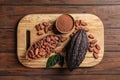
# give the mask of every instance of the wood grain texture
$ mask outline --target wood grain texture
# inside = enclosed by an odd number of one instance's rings
[[[77,69],[72,72],[71,72],[66,69],[43,69],[45,68],[41,69],[35,69],[27,68],[21,65],[18,60],[17,58],[17,54],[13,53],[0,53],[0,63],[3,63],[1,64],[0,65],[0,76],[5,76],[3,75],[9,76],[9,75],[13,76],[12,75],[16,76],[18,75],[20,76],[25,75],[23,76],[32,75],[119,75],[120,73],[120,60],[119,56],[120,56],[119,52],[105,52],[102,62],[98,65],[95,66],[91,68],[81,68]]]
[[[20,80],[74,80],[72,79],[78,80],[82,79],[83,80],[90,80],[88,79],[93,80],[118,80],[120,77],[119,75],[75,75],[71,76],[69,75],[39,75],[35,76],[34,75],[30,76],[13,76],[15,77],[11,76],[6,76],[8,77],[2,76],[0,78],[2,80],[17,80],[15,79]]]
[[[42,4],[42,5],[49,4],[53,4],[51,5],[58,4],[56,5],[61,4],[67,5],[68,4],[73,4],[77,5],[78,3],[78,5],[83,4],[88,4],[86,5],[91,4],[97,5],[100,4],[120,4],[120,1],[118,0],[99,0],[101,1],[97,0],[18,0],[20,1],[16,0],[11,0],[13,1],[7,0],[1,0],[0,3],[1,4],[2,4],[6,5],[4,4],[11,5],[9,4],[20,5],[18,4],[22,5],[26,4],[25,5],[31,4],[33,5]]]
[[[36,31],[37,32],[35,28],[35,25],[41,23],[45,21],[48,22],[48,21],[52,21],[52,25],[55,21],[61,14],[30,14],[28,15],[27,15],[21,19],[18,25],[17,34],[17,52],[18,58],[21,63],[22,64],[27,67],[34,68],[46,68],[47,59],[49,58],[41,58],[34,60],[32,60],[30,61],[25,58],[26,48],[27,44],[26,46],[27,41],[26,36],[27,36],[26,33],[28,31],[30,31],[30,44],[32,44],[37,41],[41,38],[41,40],[43,36],[49,35],[53,35],[55,34],[51,31],[48,31],[50,32],[41,36],[36,35]],[[99,57],[98,59],[94,59],[92,53],[88,51],[84,60],[80,66],[78,67],[90,67],[94,66],[99,63],[102,59],[104,54],[104,27],[102,21],[96,16],[92,14],[70,14],[73,18],[75,20],[82,20],[88,23],[87,24],[87,25],[90,30],[87,34],[93,34],[97,40],[97,43],[100,45],[101,49],[99,53]],[[67,34],[60,34],[63,36],[68,38],[68,40],[62,43],[60,47],[57,48],[59,49],[63,49],[66,45],[70,39],[69,37],[72,32],[74,32],[75,28],[75,25],[74,27],[71,32],[70,32]],[[57,65],[52,68],[61,68],[59,67],[61,66]],[[66,67],[66,63],[65,65],[62,67]],[[65,55],[65,53],[61,53],[64,55]],[[55,53],[51,53],[51,55],[53,54]],[[91,19],[88,19],[89,18]],[[99,36],[100,35],[102,36]]]
[[[0,0],[0,80],[22,80],[57,80],[74,80],[72,79],[79,80],[106,80],[118,80],[120,77],[120,28],[120,4],[120,0]],[[21,65],[17,59],[16,46],[17,42],[16,41],[16,31],[17,25],[20,19],[24,16],[28,14],[32,14],[49,13],[73,13],[71,12],[78,13],[89,13],[97,15],[103,21],[105,30],[105,54],[101,63],[98,65],[92,68],[81,68],[71,72],[65,69],[34,69],[26,68]]]
[[[17,26],[17,24],[22,17],[28,14],[34,14],[49,13],[53,14],[54,13],[88,13],[96,15],[102,20],[105,27],[105,29],[120,29],[118,22],[119,23],[120,23],[119,18],[120,20],[120,12],[119,14],[120,5],[116,5],[114,6],[94,6],[96,7],[92,6],[49,6],[51,7],[43,6],[3,6],[1,7],[0,5],[0,18],[3,18],[1,19],[0,20],[0,28],[11,28],[15,29]]]

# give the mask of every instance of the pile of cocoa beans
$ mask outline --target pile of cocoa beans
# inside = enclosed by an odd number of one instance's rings
[[[51,31],[53,26],[50,22],[43,22],[38,24],[35,26],[35,27],[37,31],[37,35],[42,35],[48,32],[49,31]]]
[[[27,50],[26,54],[26,58],[29,59],[35,59],[43,57],[48,57],[53,51],[54,53],[55,48],[60,44],[58,44],[60,40],[60,37],[56,35],[49,35],[41,39],[36,42]]]
[[[99,58],[99,55],[98,54],[101,48],[100,47],[97,43],[97,40],[95,38],[92,34],[89,34],[88,36],[90,40],[89,45],[89,51],[94,53],[93,54],[93,55],[95,59]]]

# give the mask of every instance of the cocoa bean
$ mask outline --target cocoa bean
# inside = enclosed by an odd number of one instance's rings
[[[95,39],[93,40],[92,41],[91,39],[90,44],[94,44],[98,41]]]
[[[97,43],[95,46],[99,51],[101,49],[99,45]]]
[[[93,50],[94,53],[98,54],[99,52],[98,48],[97,50],[96,47],[94,47]]]
[[[89,30],[89,28],[88,27],[84,27],[84,29],[87,33]]]
[[[89,52],[93,52],[93,48],[89,47]]]
[[[67,40],[67,37],[62,37],[61,42],[63,42]]]
[[[94,36],[91,34],[90,34],[87,36],[91,39],[94,39]]]
[[[86,26],[88,24],[86,22],[81,20],[81,24],[82,26]]]
[[[93,53],[94,58],[97,59],[99,58],[99,55],[95,53]]]
[[[44,34],[41,30],[37,32],[37,35],[43,35]]]

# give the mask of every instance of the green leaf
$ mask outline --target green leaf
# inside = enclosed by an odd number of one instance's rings
[[[64,58],[61,54],[57,54],[55,55],[54,55],[50,57],[49,58],[47,61],[46,68],[48,68],[55,65],[55,64],[59,63],[60,66],[63,66],[64,64]]]

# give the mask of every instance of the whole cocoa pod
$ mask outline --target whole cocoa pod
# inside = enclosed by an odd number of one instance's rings
[[[66,62],[69,70],[71,71],[76,68],[79,67],[79,66],[82,62],[84,59],[88,49],[88,38],[86,32],[83,30],[79,30],[71,39],[66,48]]]

